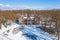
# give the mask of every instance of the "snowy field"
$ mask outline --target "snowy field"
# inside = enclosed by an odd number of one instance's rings
[[[0,40],[58,40],[53,36],[52,36],[46,32],[45,32],[41,29],[36,27],[36,25],[23,25],[23,26],[13,23],[11,25],[7,25],[7,29],[2,23],[2,29],[0,31]]]

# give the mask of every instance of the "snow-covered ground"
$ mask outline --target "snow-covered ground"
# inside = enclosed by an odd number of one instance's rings
[[[7,25],[7,28],[3,26],[5,25],[2,24],[2,29],[0,29],[0,40],[55,40],[57,39],[53,36],[50,36],[50,34],[46,33],[40,29],[35,27],[37,26],[35,25],[24,25],[24,27],[20,27],[22,26],[14,23],[10,24],[12,25]]]

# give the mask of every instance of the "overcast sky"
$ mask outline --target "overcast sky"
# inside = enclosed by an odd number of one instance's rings
[[[45,9],[43,10],[48,9],[60,9],[60,0],[0,0],[0,9],[36,9],[40,10]]]

